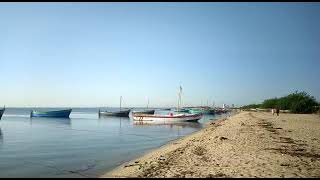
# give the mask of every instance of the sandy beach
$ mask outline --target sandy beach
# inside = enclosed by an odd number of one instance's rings
[[[233,116],[210,123],[203,129],[190,135],[171,142],[139,158],[126,163],[100,177],[320,177],[320,116],[313,114],[281,114],[277,117],[268,112],[241,112]]]

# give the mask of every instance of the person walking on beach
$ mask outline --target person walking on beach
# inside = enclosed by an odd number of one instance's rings
[[[276,111],[278,117],[279,115],[279,108],[276,108]]]
[[[274,116],[275,111],[273,107],[271,111],[273,116]]]

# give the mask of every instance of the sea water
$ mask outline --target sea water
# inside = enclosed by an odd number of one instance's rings
[[[30,111],[35,108],[7,108],[4,113],[0,123],[0,177],[97,177],[125,162],[138,157],[147,151],[160,147],[170,141],[189,134],[203,128],[203,123],[226,116],[226,114],[220,115],[206,115],[196,123],[187,123],[171,125],[135,125],[130,118],[110,117],[99,117],[98,112],[99,108],[73,108],[69,118],[30,118]],[[167,114],[171,111],[164,111],[159,109],[154,113],[159,114]],[[64,108],[36,108],[39,110],[56,110]],[[107,110],[115,110],[118,108],[107,108]]]

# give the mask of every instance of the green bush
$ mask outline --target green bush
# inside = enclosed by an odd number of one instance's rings
[[[252,104],[245,106],[240,107],[244,109],[259,108],[278,108],[282,110],[288,110],[293,113],[311,113],[319,111],[319,104],[314,97],[303,91],[301,92],[296,91],[296,92],[280,98],[275,98],[267,99],[262,102],[262,104]]]
[[[252,109],[258,108],[262,105],[260,104],[248,104],[250,105],[242,106],[241,109],[251,109],[254,108]]]
[[[289,110],[293,113],[311,113],[316,111],[315,107],[318,104],[315,98],[307,93],[303,91],[301,92],[295,91],[297,92],[288,95],[288,96],[281,98],[280,99],[278,105],[280,109]]]
[[[261,108],[275,108],[277,105],[278,99],[277,98],[274,98],[270,99],[264,100],[262,104],[261,103]]]

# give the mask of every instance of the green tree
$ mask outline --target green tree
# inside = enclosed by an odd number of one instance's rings
[[[311,113],[316,111],[316,107],[318,104],[315,98],[307,93],[303,91],[301,92],[296,91],[296,92],[289,95],[288,95],[286,100],[288,101],[289,106],[289,110],[294,113]]]
[[[254,108],[252,109],[258,108],[262,105],[259,104],[248,104],[250,105],[242,106],[241,109],[251,109]]]
[[[278,99],[276,98],[271,98],[273,99],[268,99],[264,100],[262,104],[261,105],[262,108],[276,108],[278,101]]]
[[[289,110],[293,113],[312,113],[318,111],[319,111],[319,102],[317,102],[315,98],[304,91],[299,92],[297,91],[295,92],[290,94],[286,96],[278,98],[273,98],[264,100],[262,104],[252,104],[245,106],[241,107],[244,109],[259,108],[278,108],[284,110]]]

